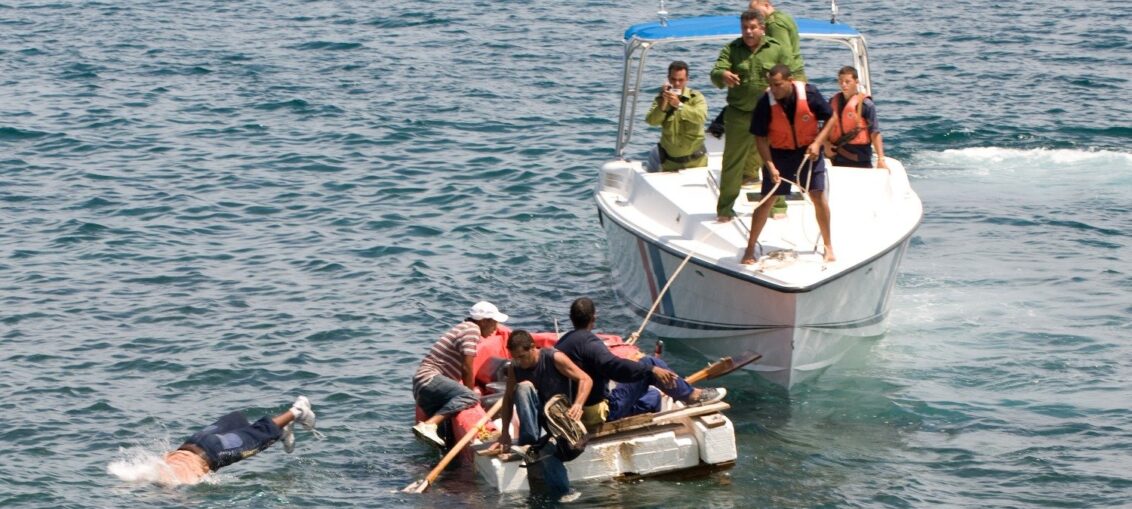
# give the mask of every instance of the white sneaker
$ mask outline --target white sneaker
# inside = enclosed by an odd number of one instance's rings
[[[312,409],[308,398],[304,396],[298,396],[295,401],[291,409],[293,413],[296,413],[295,421],[299,422],[305,430],[312,431],[315,429],[316,419],[316,415]]]
[[[440,449],[444,448],[445,444],[444,440],[440,438],[437,432],[438,427],[439,426],[422,421],[413,426],[412,430],[417,437],[427,443]]]
[[[293,423],[289,423],[282,428],[282,433],[281,437],[285,452],[289,454],[294,451],[295,442],[295,438],[293,430]]]

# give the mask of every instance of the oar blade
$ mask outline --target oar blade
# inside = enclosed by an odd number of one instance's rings
[[[409,493],[422,493],[427,490],[430,484],[427,479],[421,479],[411,484],[402,490],[402,492]]]
[[[726,370],[722,370],[712,374],[712,378],[728,374],[762,358],[762,355],[758,353],[749,351],[744,351],[744,352],[736,356],[731,357]]]

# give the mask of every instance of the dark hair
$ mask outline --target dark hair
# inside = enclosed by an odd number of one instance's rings
[[[847,74],[851,75],[855,80],[859,80],[859,76],[857,71],[855,67],[851,66],[843,66],[838,72],[839,77]]]
[[[532,336],[526,331],[521,329],[517,329],[512,332],[507,342],[507,347],[508,351],[528,351],[535,346]]]
[[[767,77],[768,79],[772,76],[778,75],[785,79],[789,79],[792,77],[792,73],[788,65],[782,64],[775,64],[767,73]]]
[[[758,21],[759,25],[765,27],[765,19],[763,15],[760,11],[750,9],[743,12],[740,17],[741,24],[744,24],[753,19]]]
[[[571,304],[570,313],[570,318],[573,325],[576,329],[588,327],[594,320],[595,314],[595,308],[591,299],[583,297],[577,299]]]
[[[681,60],[677,60],[670,63],[668,67],[668,75],[670,75],[675,71],[682,70],[689,73],[689,68],[687,63]]]

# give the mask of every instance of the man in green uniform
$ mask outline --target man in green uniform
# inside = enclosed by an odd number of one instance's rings
[[[765,34],[777,40],[786,47],[788,52],[793,56],[796,67],[791,66],[791,71],[795,81],[807,82],[804,72],[804,62],[800,48],[798,27],[793,17],[786,13],[775,8],[769,0],[752,0],[749,5],[749,9],[761,12],[765,19]]]
[[[654,100],[645,118],[649,125],[661,127],[661,136],[658,146],[662,171],[675,171],[681,169],[707,166],[707,157],[704,145],[704,124],[707,114],[707,105],[703,94],[687,86],[688,76],[688,65],[682,61],[674,61],[668,66],[667,82]]]
[[[719,88],[728,87],[727,102],[724,117],[725,139],[719,197],[717,204],[717,222],[730,222],[734,214],[732,207],[741,187],[745,166],[761,167],[761,159],[756,151],[752,149],[754,137],[749,133],[752,111],[768,87],[766,72],[776,64],[784,64],[793,69],[798,66],[785,46],[776,40],[765,35],[764,16],[757,10],[747,10],[740,18],[742,36],[723,47],[711,72],[711,81]],[[758,162],[748,162],[749,157],[759,158]]]

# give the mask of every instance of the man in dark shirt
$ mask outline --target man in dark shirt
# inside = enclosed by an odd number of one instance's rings
[[[834,261],[830,227],[830,211],[826,193],[826,172],[823,160],[820,156],[823,143],[832,127],[830,106],[814,85],[794,81],[789,67],[781,64],[773,67],[768,73],[769,91],[759,101],[753,113],[750,131],[755,137],[757,147],[764,160],[762,192],[765,197],[778,184],[775,195],[789,195],[792,186],[782,178],[790,180],[805,188],[814,205],[816,218],[824,241],[825,261]],[[770,213],[772,200],[765,200],[753,214],[748,245],[740,263],[755,264],[755,245]],[[818,129],[818,121],[825,123]],[[804,97],[804,103],[800,103],[799,97]]]
[[[583,297],[576,300],[571,304],[570,317],[575,329],[562,337],[556,345],[556,349],[565,354],[593,379],[594,389],[584,403],[582,422],[590,431],[603,422],[615,420],[641,413],[659,410],[659,396],[648,388],[655,385],[675,400],[690,404],[705,404],[721,400],[727,394],[724,388],[693,388],[674,372],[659,358],[646,356],[636,361],[622,358],[612,353],[602,340],[591,332],[596,323],[596,312],[592,300]],[[618,384],[611,391],[608,387],[610,379]]]
[[[553,418],[567,421],[558,423],[567,427],[576,427],[576,434],[585,434],[576,421],[583,415],[582,403],[592,390],[592,379],[566,356],[553,348],[537,348],[529,332],[517,329],[509,337],[507,347],[512,359],[503,403],[502,422],[511,423],[512,402],[519,415],[518,445],[525,446],[536,444],[543,436],[542,430],[553,428],[547,421]],[[541,478],[551,496],[557,498],[570,495],[569,478],[561,459],[547,452],[531,459],[533,464],[528,464],[528,474],[540,474],[528,476],[532,481],[535,476]],[[571,383],[577,386],[577,397],[564,415],[546,416],[544,405],[557,395],[572,396]],[[504,425],[498,440],[498,450],[509,451],[511,445],[510,426]],[[528,456],[537,455],[528,450]]]

